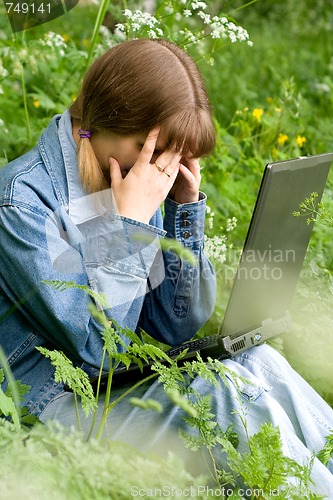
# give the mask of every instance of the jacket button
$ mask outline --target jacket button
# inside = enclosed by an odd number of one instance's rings
[[[182,235],[184,239],[188,239],[191,235],[192,233],[189,231],[184,231],[182,234]]]
[[[180,215],[182,219],[186,219],[189,215],[189,212],[187,211],[182,211]]]
[[[182,227],[187,227],[191,225],[191,222],[189,220],[185,219],[182,221]]]

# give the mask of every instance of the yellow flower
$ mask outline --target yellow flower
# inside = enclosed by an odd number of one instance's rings
[[[264,109],[258,108],[254,108],[253,113],[252,111],[252,116],[256,118],[259,123],[261,120],[262,115],[264,111],[262,110]]]
[[[297,145],[301,148],[302,148],[304,143],[305,143],[307,139],[303,136],[298,135],[296,139]]]
[[[38,98],[34,98],[33,103],[32,103],[35,108],[39,108],[40,106],[40,102]]]
[[[278,156],[278,152],[277,148],[273,146],[271,150],[271,155],[273,160],[276,160]]]
[[[278,137],[277,141],[280,146],[283,146],[288,139],[288,135],[286,134],[284,134],[280,133]]]

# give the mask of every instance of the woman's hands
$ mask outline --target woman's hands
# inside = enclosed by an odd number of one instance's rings
[[[157,157],[155,163],[151,163],[154,155],[159,129],[153,129],[148,135],[135,163],[123,179],[122,168],[115,158],[109,158],[111,183],[114,201],[119,214],[148,224],[151,218],[163,202],[169,193],[177,203],[186,203],[197,201],[201,176],[199,164],[196,159],[182,159],[180,154],[172,149],[166,150]]]
[[[179,168],[179,172],[177,177],[170,191],[170,196],[177,202],[182,204],[185,203],[189,203],[198,201],[199,197],[199,191],[201,179],[199,160],[191,157],[190,159],[182,159]]]

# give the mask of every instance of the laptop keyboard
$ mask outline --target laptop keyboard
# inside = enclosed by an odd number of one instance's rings
[[[220,334],[217,334],[187,342],[181,345],[172,347],[166,352],[171,359],[175,359],[177,357],[187,348],[187,353],[179,362],[179,366],[186,361],[192,360],[196,358],[196,353],[200,351],[200,355],[204,361],[210,356],[214,358],[222,356],[223,352],[225,358],[230,356],[224,352]],[[131,364],[128,369],[124,366],[120,366],[115,369],[112,379],[112,387],[118,387],[129,383],[133,384],[152,374],[151,367],[154,362],[153,360],[149,363],[144,363],[142,370],[135,364]],[[100,388],[101,392],[106,387],[107,381],[107,373],[101,377]],[[96,388],[98,377],[96,377],[90,380],[94,388]],[[167,363],[163,359],[161,363]]]
[[[216,348],[221,345],[219,341],[220,337],[218,334],[209,336],[185,343],[180,346],[176,346],[168,350],[167,353],[169,357],[173,358],[177,357],[180,353],[186,349],[188,349],[188,352],[195,352],[203,350],[209,348],[214,347]],[[216,351],[214,353],[216,356]]]

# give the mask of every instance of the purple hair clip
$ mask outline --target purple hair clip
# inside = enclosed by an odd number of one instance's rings
[[[91,132],[89,130],[85,130],[79,129],[78,133],[81,139],[86,138],[90,138],[91,136]]]

